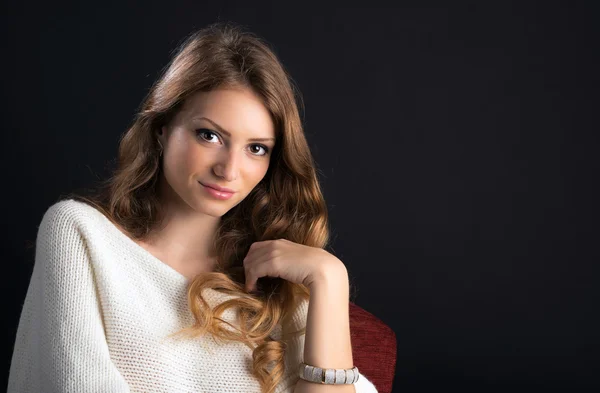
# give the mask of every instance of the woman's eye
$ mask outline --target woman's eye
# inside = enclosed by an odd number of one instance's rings
[[[259,144],[253,144],[251,150],[251,154],[259,156],[266,156],[270,150],[267,146]],[[218,136],[216,133],[208,129],[197,129],[196,132],[199,137],[208,142],[215,143],[210,140],[210,135],[214,136]],[[260,148],[264,151],[261,155]]]
[[[262,150],[263,148],[264,152],[263,154],[255,154],[255,155],[264,156],[268,154],[269,152],[269,148],[266,146],[258,144],[256,144],[251,146],[256,147],[259,149],[259,152],[261,148]],[[254,154],[254,152],[252,153]]]
[[[197,135],[201,136],[201,138],[205,140],[210,141],[208,137],[208,139],[203,136],[207,135],[207,134],[216,136],[216,133],[207,129],[198,129],[197,131],[196,129]]]

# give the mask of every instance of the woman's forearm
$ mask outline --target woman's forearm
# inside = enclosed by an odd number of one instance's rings
[[[344,264],[340,263],[313,281],[309,287],[310,291],[310,299],[307,318],[304,353],[304,363],[323,368],[329,368],[348,369],[353,367],[352,349],[351,345],[349,321],[349,287],[348,274]],[[327,385],[309,382],[299,379],[293,393],[355,393],[354,384]]]

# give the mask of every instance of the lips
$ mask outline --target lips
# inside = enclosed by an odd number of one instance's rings
[[[228,188],[218,186],[218,185],[206,183],[198,182],[203,186],[211,188],[221,192],[228,193],[234,193],[237,192],[233,190]]]
[[[223,201],[228,200],[232,198],[235,192],[220,191],[212,187],[218,187],[218,186],[210,184],[206,185],[200,182],[198,182],[202,187],[203,190],[214,199],[221,200]],[[218,188],[222,189],[229,190],[229,189],[221,187]]]

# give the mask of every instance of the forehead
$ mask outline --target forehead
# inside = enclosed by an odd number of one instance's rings
[[[274,137],[275,129],[271,114],[263,103],[261,98],[248,88],[239,88],[237,89],[219,89],[206,92],[196,92],[186,100],[180,114],[183,121],[195,121],[199,118],[206,117],[231,133],[241,133],[256,137]]]

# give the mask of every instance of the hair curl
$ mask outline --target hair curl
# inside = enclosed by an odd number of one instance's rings
[[[162,170],[155,131],[170,121],[182,107],[185,100],[196,92],[232,87],[248,87],[259,96],[270,113],[275,125],[277,142],[266,175],[247,197],[223,216],[216,233],[214,246],[217,253],[216,271],[198,275],[189,284],[188,301],[196,323],[177,333],[195,337],[209,333],[218,338],[241,342],[253,349],[253,374],[258,380],[264,393],[272,392],[284,374],[285,336],[276,341],[269,336],[277,324],[286,322],[294,308],[310,295],[307,287],[278,278],[265,277],[258,280],[256,294],[248,294],[244,288],[245,277],[242,260],[253,242],[283,238],[305,245],[324,248],[329,237],[327,208],[317,178],[316,167],[303,132],[298,106],[302,103],[293,82],[271,48],[262,39],[231,24],[216,23],[191,34],[178,47],[169,63],[149,91],[129,128],[120,139],[118,154],[118,166],[107,180],[101,182],[91,195],[72,193],[66,196],[92,205],[137,240],[143,239],[159,225],[162,212],[157,195],[157,181]],[[201,294],[207,287],[236,297],[211,309]],[[228,309],[237,310],[242,326],[233,330],[226,328],[222,315]],[[292,333],[303,334],[305,329]]]

